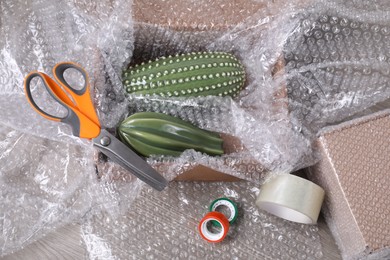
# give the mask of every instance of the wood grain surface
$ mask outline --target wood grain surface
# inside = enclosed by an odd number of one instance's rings
[[[72,225],[68,225],[55,231],[38,241],[29,245],[23,249],[3,258],[5,260],[24,260],[37,259],[41,260],[62,259],[88,259],[88,254],[82,242],[80,231],[80,226],[76,224]],[[335,260],[341,259],[340,253],[328,228],[323,218],[321,217],[318,222],[319,230],[319,234],[321,242],[324,259]]]

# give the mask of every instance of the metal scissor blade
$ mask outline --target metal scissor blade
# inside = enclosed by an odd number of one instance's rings
[[[128,147],[117,139],[117,138],[104,129],[102,129],[100,133],[97,137],[93,139],[94,145],[104,154],[127,170],[134,174],[138,178],[157,190],[161,191],[168,185],[168,181],[148,164],[140,157]]]

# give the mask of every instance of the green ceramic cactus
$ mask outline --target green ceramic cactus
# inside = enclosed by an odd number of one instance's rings
[[[237,96],[244,85],[245,79],[245,74],[244,67],[236,57],[230,53],[220,52],[199,52],[166,57],[162,57],[147,63],[143,63],[127,70],[123,74],[123,83],[127,93],[132,93],[148,95],[158,95],[166,97],[199,96],[206,96],[210,95],[219,96]]]
[[[141,112],[132,115],[122,122],[118,129],[119,135],[122,141],[127,144],[139,153],[145,156],[156,155],[164,155],[179,156],[184,150],[191,149],[211,155],[222,155],[224,152],[222,147],[223,141],[218,134],[198,128],[187,122],[182,120],[165,114],[152,112]]]

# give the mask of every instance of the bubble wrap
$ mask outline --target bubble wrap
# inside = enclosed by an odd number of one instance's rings
[[[199,164],[248,180],[257,185],[263,181],[269,171],[289,172],[316,162],[311,141],[317,129],[324,125],[341,120],[348,115],[389,97],[382,68],[386,68],[387,50],[384,32],[388,4],[376,1],[368,6],[356,0],[343,5],[337,2],[283,1],[247,1],[242,5],[235,1],[165,1],[163,5],[156,2],[135,1],[136,5],[147,4],[133,12],[132,2],[124,0],[108,0],[96,2],[90,0],[20,1],[2,0],[0,4],[0,130],[1,163],[0,172],[1,201],[0,206],[0,256],[8,254],[41,237],[51,230],[67,223],[81,221],[84,226],[84,234],[90,257],[98,256],[101,249],[110,256],[131,254],[154,247],[141,244],[135,249],[121,241],[115,244],[106,241],[100,216],[114,224],[112,231],[120,237],[117,224],[127,220],[127,215],[140,191],[142,183],[99,154],[94,153],[89,141],[72,137],[68,126],[43,119],[28,106],[23,91],[23,78],[30,70],[39,70],[51,75],[51,68],[59,61],[70,60],[80,63],[89,74],[93,98],[101,124],[111,131],[130,113],[151,109],[178,116],[201,127],[236,137],[241,145],[218,159],[189,150],[178,158],[150,158],[148,162],[170,179]],[[120,74],[126,66],[163,55],[188,52],[196,50],[209,51],[221,50],[233,53],[243,62],[248,76],[246,86],[237,99],[215,99],[205,98],[181,100],[148,99],[124,95]],[[277,258],[321,257],[321,249],[318,245],[315,227],[296,226],[286,222],[275,224],[279,220],[255,211],[247,196],[254,196],[255,192],[250,195],[239,195],[238,200],[244,207],[243,219],[251,223],[259,220],[262,236],[247,236],[239,230],[238,223],[235,235],[253,243],[255,237],[264,241],[258,245],[258,252],[248,251],[254,245],[240,244],[235,248],[228,243],[238,243],[231,235],[223,246],[232,250],[220,250],[224,255],[241,256],[273,255]],[[353,29],[352,22],[369,24],[369,43],[372,48],[347,48],[358,58],[360,52],[367,52],[362,59],[344,61],[340,58],[330,66],[324,60],[312,62],[306,67],[299,62],[292,66],[310,46],[303,40],[311,38],[310,31],[320,31],[324,36],[330,22],[323,22],[323,14],[329,19],[333,17],[348,19],[348,28]],[[339,69],[338,64],[352,68],[352,73],[359,72],[366,83],[343,84],[333,90],[322,81],[321,87],[329,91],[328,95],[317,94],[319,101],[309,95],[319,89],[310,75],[320,78],[322,67],[335,69],[328,74],[333,77]],[[206,188],[188,184],[172,184],[163,197],[185,208],[186,203],[199,206],[193,211],[201,215],[209,202],[201,196],[189,196],[191,201],[175,192],[185,189],[198,194]],[[217,190],[232,187],[240,194],[241,184],[209,184]],[[188,249],[201,247],[203,242],[194,236]],[[35,94],[46,105],[47,99],[37,86]],[[333,47],[318,48],[329,55],[333,53]],[[160,223],[159,229],[175,230]],[[300,88],[292,88],[298,76]],[[351,42],[347,37],[342,39],[345,46]],[[328,46],[334,46],[335,32]],[[181,253],[172,249],[167,256]],[[191,222],[203,215],[187,218]],[[301,71],[309,73],[307,78],[301,75]],[[362,28],[358,39],[364,39]],[[147,206],[144,211],[153,210],[153,206]],[[320,23],[321,31],[313,25]],[[144,194],[154,193],[146,188]],[[372,27],[379,25],[379,33]],[[285,236],[288,247],[283,246]],[[183,216],[180,223],[187,222]],[[361,10],[370,10],[363,15]],[[159,219],[152,224],[159,225]],[[287,67],[280,66],[285,61]]]
[[[82,236],[88,252],[88,257],[92,259],[212,259],[216,258],[241,259],[319,259],[323,257],[316,226],[299,224],[283,220],[258,210],[254,203],[259,190],[248,182],[222,183],[208,183],[172,182],[167,189],[162,192],[157,192],[150,188],[145,187],[134,203],[130,211],[115,220],[109,217],[103,212],[94,214],[82,225]],[[197,228],[198,223],[208,211],[208,207],[213,200],[220,197],[228,197],[238,204],[239,215],[235,223],[231,225],[228,235],[222,243],[212,244],[205,241],[200,237]]]
[[[52,77],[51,70],[56,63],[62,61],[74,61],[83,66],[89,74],[91,82],[94,88],[99,89],[120,82],[115,75],[120,74],[123,64],[129,60],[133,46],[132,36],[133,30],[131,18],[129,14],[131,2],[127,1],[104,1],[97,3],[90,1],[50,1],[40,0],[32,2],[14,1],[1,1],[1,7],[0,72],[0,82],[2,86],[0,90],[0,105],[2,112],[0,123],[39,136],[52,139],[61,140],[70,133],[69,127],[44,120],[30,108],[24,97],[23,88],[23,78],[31,71],[36,70],[43,71]],[[112,127],[111,121],[100,116],[100,121],[103,126]],[[103,109],[100,103],[96,102],[98,112]],[[43,102],[47,102],[48,97],[42,97]],[[109,75],[111,80],[106,80]],[[54,134],[60,132],[60,135]]]
[[[0,156],[0,194],[2,199],[0,205],[0,256],[11,253],[42,237],[54,229],[70,223],[80,222],[85,215],[92,210],[103,210],[113,216],[117,216],[129,208],[123,201],[130,204],[141,188],[141,182],[137,180],[130,181],[108,175],[97,180],[95,173],[95,167],[93,161],[93,151],[91,147],[65,143],[33,136],[4,126],[0,126],[0,148],[2,152]]]
[[[184,153],[180,158],[162,158],[168,165],[169,172],[177,175],[189,169],[187,159],[192,158],[193,165],[203,165],[213,169],[222,169],[226,173],[245,179],[260,183],[268,171],[290,172],[308,165],[313,161],[310,140],[300,132],[300,126],[296,127],[294,120],[290,120],[283,96],[278,97],[276,92],[283,91],[282,82],[273,78],[273,69],[280,56],[284,42],[298,21],[290,15],[274,17],[270,14],[275,7],[265,8],[264,4],[253,2],[249,4],[258,7],[253,9],[241,9],[250,13],[247,17],[242,15],[237,6],[235,8],[242,20],[239,24],[232,15],[226,17],[228,22],[220,24],[200,26],[197,16],[191,14],[198,11],[201,6],[211,5],[218,9],[218,5],[205,0],[203,5],[189,1],[188,9],[181,5],[182,11],[173,1],[165,3],[170,9],[175,10],[178,14],[174,21],[164,23],[165,17],[161,17],[162,21],[155,25],[156,18],[147,14],[159,9],[158,4],[152,4],[146,8],[136,8],[135,35],[134,55],[130,65],[162,56],[194,51],[227,51],[235,54],[243,63],[248,76],[246,87],[237,99],[211,97],[179,99],[130,95],[126,96],[124,102],[121,94],[118,98],[116,93],[124,90],[107,89],[98,97],[107,109],[103,115],[109,117],[113,110],[109,108],[119,102],[124,103],[128,102],[128,110],[126,116],[139,111],[153,111],[169,114],[190,122],[202,128],[230,135],[238,139],[244,148],[216,159],[193,152]],[[244,159],[257,161],[259,171],[246,171]],[[182,27],[175,23],[182,19],[196,26]],[[236,161],[244,169],[237,172],[237,167],[224,163],[227,161]],[[219,5],[223,12],[234,13],[234,7]],[[279,27],[282,33],[272,34]],[[285,6],[279,3],[278,7],[284,10]],[[285,23],[285,27],[281,28],[279,23]],[[98,160],[97,165],[105,162]],[[287,27],[287,21],[292,25]],[[243,162],[238,162],[241,156]]]
[[[153,157],[149,159],[151,164],[164,163],[158,170],[169,173],[172,178],[195,166],[201,164],[213,169],[244,179],[259,183],[263,181],[265,176],[270,169],[281,171],[291,171],[296,167],[309,161],[310,156],[310,142],[296,129],[287,125],[287,121],[276,122],[265,119],[260,120],[240,107],[230,98],[219,98],[211,97],[199,98],[171,99],[158,97],[148,98],[137,96],[130,96],[131,103],[130,110],[135,112],[146,111],[153,111],[168,114],[185,120],[199,127],[231,136],[239,140],[238,148],[231,144],[232,140],[228,139],[229,145],[225,148],[226,154],[220,157],[212,157],[193,151],[187,151],[177,158],[165,157]]]
[[[0,192],[2,200],[0,204],[0,225],[2,232],[0,239],[0,255],[6,254],[23,246],[27,240],[36,239],[54,228],[71,221],[76,217],[81,217],[89,206],[88,200],[88,194],[83,190],[87,188],[92,175],[85,175],[86,172],[90,172],[93,165],[88,158],[91,154],[91,150],[75,145],[52,141],[22,133],[4,126],[0,126],[0,148],[2,152],[0,159]],[[75,156],[76,159],[70,160],[69,155]]]
[[[389,6],[387,1],[373,1],[368,4],[361,1],[331,1],[327,3],[320,2],[318,6],[306,14],[302,14],[302,20],[286,44],[284,54],[289,108],[295,117],[300,120],[305,127],[314,132],[326,125],[337,123],[369,107],[390,97],[389,79],[390,67],[388,62],[390,50],[389,39],[390,35]]]
[[[130,58],[132,47],[132,23],[129,14],[131,2],[125,1],[102,1],[98,3],[91,1],[0,1],[0,152],[0,192],[1,196],[0,209],[0,256],[11,253],[40,238],[54,229],[66,224],[79,221],[91,208],[101,208],[117,216],[122,210],[121,200],[132,201],[140,186],[139,181],[123,182],[102,178],[98,181],[93,160],[93,150],[90,142],[72,137],[69,126],[48,121],[39,116],[28,104],[23,91],[23,79],[30,70],[39,70],[51,75],[51,70],[56,62],[70,60],[80,63],[88,72],[93,86],[103,87],[116,81],[106,82],[106,75],[119,74],[123,65]],[[45,103],[47,97],[41,89],[34,89],[34,94],[38,97],[37,101]],[[101,118],[102,125],[109,125],[109,121]],[[54,114],[60,111],[55,106]],[[128,7],[127,11],[121,8]]]

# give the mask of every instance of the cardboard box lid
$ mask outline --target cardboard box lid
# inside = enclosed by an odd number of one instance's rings
[[[352,256],[369,248],[369,250],[376,250],[388,247],[390,250],[390,156],[390,110],[342,124],[336,127],[329,128],[324,131],[318,141],[322,158],[321,162],[311,168],[309,177],[326,189],[325,212],[331,225],[330,226],[343,251],[344,255]]]

